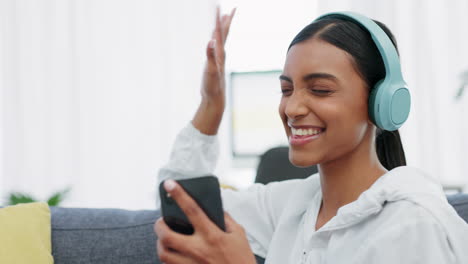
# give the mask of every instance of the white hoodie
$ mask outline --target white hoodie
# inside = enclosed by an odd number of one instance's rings
[[[313,175],[303,180],[292,180],[265,185],[255,184],[245,191],[223,190],[222,195],[224,208],[245,228],[252,250],[256,255],[266,258],[265,264],[334,263],[376,264],[400,264],[413,263],[436,264],[447,263],[468,264],[468,226],[447,201],[440,184],[417,169],[408,167],[400,167],[392,170],[381,177],[355,201],[339,208],[336,216],[315,232],[315,225],[322,198],[319,175]],[[217,137],[203,135],[190,124],[178,136],[169,163],[159,171],[159,182],[169,178],[178,179],[211,174],[215,168],[218,151]]]

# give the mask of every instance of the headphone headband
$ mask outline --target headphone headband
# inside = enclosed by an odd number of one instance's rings
[[[321,16],[316,19],[317,20],[330,17],[335,17],[351,21],[356,23],[360,25],[369,32],[380,53],[384,63],[386,71],[386,78],[393,78],[391,79],[400,78],[403,82],[399,57],[395,47],[390,39],[387,35],[374,21],[367,17],[357,13],[353,12],[345,11],[347,12],[334,12],[325,14]]]

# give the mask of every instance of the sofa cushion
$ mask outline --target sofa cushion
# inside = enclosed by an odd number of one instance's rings
[[[460,194],[448,195],[447,198],[449,202],[454,208],[461,217],[462,218],[468,223],[468,194],[458,193]]]
[[[132,211],[117,209],[85,209],[52,207],[52,252],[56,264],[76,264],[80,263],[93,264],[141,264],[155,264],[160,263],[156,253],[155,245],[156,237],[153,230],[153,224],[160,215],[159,211]]]
[[[51,218],[48,205],[44,203],[29,203],[0,208],[0,263],[16,263],[21,264],[23,263],[52,264],[53,260],[51,252],[51,233],[50,224]]]

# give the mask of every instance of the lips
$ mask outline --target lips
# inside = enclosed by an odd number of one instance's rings
[[[321,136],[325,130],[326,129],[315,126],[291,126],[291,135],[289,139],[290,144],[293,146],[298,146],[303,145],[315,140]]]

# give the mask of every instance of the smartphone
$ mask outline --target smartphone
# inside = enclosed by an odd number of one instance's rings
[[[195,201],[205,213],[211,221],[217,225],[221,230],[225,231],[224,213],[220,193],[220,186],[217,178],[211,175],[207,176],[181,180],[176,180],[179,184]],[[163,218],[167,225],[173,230],[179,233],[190,235],[194,233],[194,228],[185,214],[177,204],[168,194],[164,187],[162,182],[159,187],[160,198],[161,202],[161,207]]]

